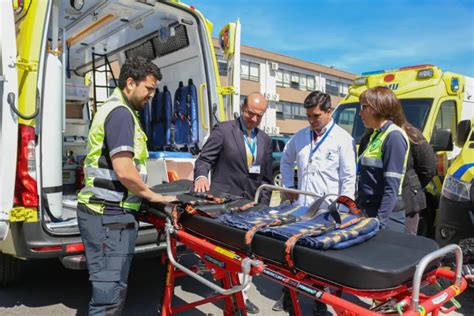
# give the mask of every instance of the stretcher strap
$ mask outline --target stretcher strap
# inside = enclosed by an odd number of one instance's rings
[[[253,238],[257,232],[259,230],[262,228],[280,226],[295,223],[298,219],[299,218],[293,216],[291,217],[286,217],[278,218],[270,222],[266,223],[261,223],[253,226],[246,232],[245,237],[245,243],[246,251],[249,256],[252,255],[252,244]]]
[[[232,207],[228,208],[227,213],[244,212],[248,210],[257,204],[256,202],[252,201],[250,202],[245,204],[241,206]]]
[[[345,205],[349,210],[349,214],[355,215],[357,216],[361,216],[365,217],[365,216],[354,200],[346,196],[342,195],[340,196],[338,196],[338,197],[333,204],[334,206],[337,202],[338,203]]]
[[[218,197],[211,194],[203,193],[195,193],[194,196],[196,197],[206,199],[202,201],[191,201],[187,203],[181,204],[175,204],[171,212],[171,219],[174,227],[180,230],[181,226],[179,223],[182,214],[185,213],[191,216],[198,214],[206,217],[210,217],[206,212],[199,209],[199,206],[210,205],[224,205],[229,202],[236,200],[236,199],[229,196],[222,197]],[[251,202],[242,206],[229,209],[228,212],[245,211],[252,207],[257,203]]]
[[[205,200],[205,202],[210,203],[219,204],[223,204],[235,200],[230,197],[231,196],[218,197],[214,195],[207,193],[194,192],[192,195],[198,198],[201,198]],[[204,201],[193,201],[193,203],[198,204]]]
[[[305,237],[316,237],[321,236],[337,229],[343,229],[353,225],[359,222],[363,217],[354,217],[354,218],[342,224],[339,224],[335,222],[324,226],[308,230],[306,230],[291,236],[285,243],[285,260],[288,266],[292,273],[296,273],[295,269],[294,258],[294,247],[300,238]]]
[[[334,223],[303,231],[291,236],[285,243],[285,261],[292,272],[295,273],[294,254],[294,247],[301,237],[317,237],[328,233],[337,229],[343,229],[358,223],[363,218],[363,214],[357,206],[354,200],[346,196],[339,196],[331,205],[329,208],[329,213],[333,219]],[[341,223],[341,219],[336,206],[338,203],[348,207],[348,213],[356,216],[358,216],[344,223]]]

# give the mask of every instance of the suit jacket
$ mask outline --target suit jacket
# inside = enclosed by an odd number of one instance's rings
[[[272,169],[272,145],[271,138],[261,130],[257,129],[256,135],[257,143],[257,150],[256,165],[260,165],[260,174],[251,174],[247,164],[246,147],[240,125],[239,119],[224,122],[216,126],[211,133],[195,163],[194,175],[194,179],[203,176],[208,177],[209,171],[211,171],[211,190],[216,190],[247,198],[253,200],[257,189],[262,184],[273,184]],[[263,190],[259,203],[269,204],[271,192]]]

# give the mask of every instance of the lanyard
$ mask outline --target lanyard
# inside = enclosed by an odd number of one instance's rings
[[[333,128],[335,124],[335,122],[333,122],[333,123],[324,135],[322,139],[316,144],[314,148],[311,149],[310,155],[309,158],[309,163],[313,162],[312,161],[312,157],[314,154],[325,140]],[[313,130],[310,136],[311,138],[311,147],[312,147],[313,141],[314,136],[313,135],[314,131]]]
[[[243,134],[245,143],[249,150],[253,160],[252,162],[254,162],[251,164],[255,164],[256,160],[257,150],[257,139],[255,135],[254,130],[252,130],[251,133],[252,144],[250,144],[250,143],[247,136],[245,132]]]

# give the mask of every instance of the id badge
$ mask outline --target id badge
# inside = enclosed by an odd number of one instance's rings
[[[260,174],[260,165],[251,165],[249,168],[249,173],[252,174]]]

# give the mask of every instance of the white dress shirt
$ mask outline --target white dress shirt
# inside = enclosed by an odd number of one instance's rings
[[[334,121],[332,120],[326,125],[324,134],[318,137],[317,141],[312,140],[314,133],[310,126],[302,129],[295,133],[286,145],[283,154],[280,165],[283,187],[296,187],[294,181],[294,167],[296,163],[298,171],[298,183],[297,188],[303,191],[312,192],[322,196],[328,194],[345,195],[353,199],[355,194],[356,174],[356,163],[355,144],[354,140],[350,134],[336,124],[331,128]],[[298,204],[303,205],[309,205],[315,200],[314,196],[300,195],[298,199]],[[320,143],[316,151],[311,156],[311,153],[318,145]]]

